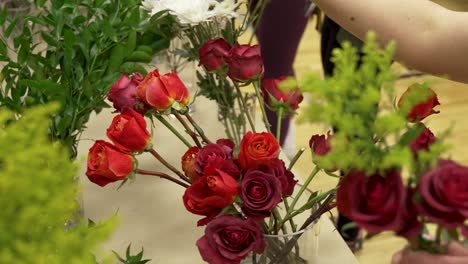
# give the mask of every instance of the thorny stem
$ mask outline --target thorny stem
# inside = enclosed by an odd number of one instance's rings
[[[175,183],[185,188],[188,188],[189,186],[189,185],[185,183],[166,174],[161,172],[156,172],[145,170],[138,169],[137,172],[137,174],[147,175],[156,176],[161,178],[166,179]]]
[[[177,137],[189,148],[192,147],[192,146],[171,124],[161,116],[160,115],[156,115],[156,118],[164,125]]]
[[[174,111],[173,112],[173,113],[176,117],[178,121],[182,124],[186,131],[194,141],[197,146],[197,147],[201,148],[202,146],[199,140],[198,139],[197,135],[188,125],[179,113],[180,112]]]
[[[160,162],[166,167],[170,170],[176,174],[183,180],[189,183],[191,183],[190,179],[188,178],[182,173],[165,160],[153,149],[150,149],[149,152]]]
[[[189,121],[193,126],[197,132],[206,144],[212,143],[206,136],[204,132],[200,126],[199,126],[188,112],[188,111],[184,114]]]

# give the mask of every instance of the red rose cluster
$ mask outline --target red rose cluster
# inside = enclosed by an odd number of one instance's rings
[[[240,144],[239,154],[235,158],[234,153],[235,144],[231,140],[222,139],[199,148],[194,147],[189,149],[183,156],[181,162],[186,176],[191,178],[193,182],[186,190],[183,197],[184,205],[188,211],[205,217],[198,221],[198,225],[207,225],[204,236],[198,240],[197,245],[204,260],[210,263],[238,263],[252,251],[261,253],[265,247],[261,230],[258,222],[271,215],[271,211],[281,202],[283,198],[291,195],[297,182],[294,177],[293,173],[286,168],[284,162],[278,158],[279,150],[279,144],[271,133],[256,133],[248,132],[243,138]],[[238,202],[243,216],[239,217],[225,214],[220,215],[227,207],[231,207],[234,201]]]
[[[239,45],[237,42],[233,47],[225,40],[221,38],[214,40],[210,40],[199,48],[199,53],[200,65],[203,65],[206,70],[210,72],[225,72],[233,81],[240,82],[248,82],[262,77],[264,72],[264,67],[259,45]]]

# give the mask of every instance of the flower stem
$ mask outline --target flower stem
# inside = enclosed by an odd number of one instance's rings
[[[320,169],[317,165],[301,187],[297,194],[295,196],[293,200],[289,209],[286,214],[285,219],[288,219],[294,210],[294,208],[299,199],[307,188],[310,183],[320,170]]]
[[[193,126],[197,132],[206,144],[212,143],[206,136],[202,128],[199,126],[188,112],[187,112],[184,114],[189,121]]]
[[[260,90],[259,83],[255,82],[253,82],[253,84],[260,106],[264,122],[266,129],[269,133],[271,133],[271,129],[270,126],[266,113],[264,101],[262,96],[261,95]]]
[[[196,134],[188,125],[182,117],[178,111],[173,111],[173,113],[176,117],[178,121],[182,124],[186,131],[192,138],[197,146],[197,147],[201,148],[202,146],[198,139],[197,135]]]
[[[188,188],[189,186],[189,185],[185,183],[166,174],[161,172],[156,172],[145,170],[138,169],[137,172],[137,174],[147,175],[156,176],[161,178],[166,179],[175,183],[185,188]]]
[[[192,147],[192,145],[176,130],[168,121],[164,119],[165,118],[159,115],[156,115],[156,118],[164,125],[176,136],[188,147]]]
[[[288,167],[288,170],[291,170],[302,154],[304,153],[305,149],[306,148],[301,148],[294,156],[291,160]]]
[[[176,174],[183,180],[189,183],[191,183],[190,179],[186,177],[183,173],[178,170],[160,156],[154,149],[150,149],[149,152],[160,162],[166,167],[170,170]]]
[[[281,142],[281,137],[280,139],[281,133],[282,118],[283,114],[283,107],[279,107],[277,114],[277,122],[276,137],[278,142]]]
[[[238,99],[240,99],[240,101],[239,103],[242,108],[245,111],[243,111],[247,118],[251,128],[254,133],[256,133],[255,126],[255,125],[251,116],[247,108],[247,105],[244,97],[243,96],[238,83],[234,81],[233,83],[234,83],[238,96]]]

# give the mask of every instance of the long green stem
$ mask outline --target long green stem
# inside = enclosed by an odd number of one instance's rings
[[[192,146],[171,124],[161,116],[160,115],[156,115],[156,118],[164,125],[189,148],[192,147]]]
[[[196,122],[188,112],[187,112],[184,114],[189,121],[192,125],[203,140],[206,143],[212,143],[206,136],[203,130]]]
[[[304,153],[305,149],[306,148],[301,148],[294,156],[291,160],[288,167],[288,170],[291,170],[302,154]]]
[[[277,125],[276,134],[276,138],[278,142],[281,142],[281,137],[280,139],[281,133],[281,129],[283,114],[283,107],[279,107],[277,114]]]
[[[190,179],[186,177],[183,173],[178,170],[168,162],[158,153],[154,149],[150,149],[149,152],[160,162],[167,168],[176,174],[183,180],[189,183],[191,183]]]
[[[173,113],[176,117],[178,121],[182,124],[186,131],[190,136],[193,140],[197,146],[197,147],[201,148],[202,146],[198,139],[197,135],[196,134],[188,125],[182,117],[177,111],[173,111]]]
[[[266,113],[264,101],[262,95],[261,97],[260,87],[258,82],[254,81],[253,84],[256,94],[258,101],[259,102],[263,118],[266,129],[269,133],[271,133],[271,129],[270,126]]]
[[[299,199],[307,188],[310,183],[314,178],[320,170],[320,168],[316,166],[312,172],[310,174],[304,183],[301,187],[297,194],[296,194],[286,215],[285,218],[288,218],[290,214],[294,211],[294,208],[297,203],[299,200]]]
[[[289,221],[291,228],[292,232],[296,232],[296,224],[294,222],[293,218],[290,218]],[[290,210],[289,207],[290,209],[289,203],[287,199],[283,199],[284,207],[285,205],[286,212]]]
[[[255,125],[251,116],[248,110],[246,102],[241,91],[238,83],[234,81],[234,84],[237,92],[237,96],[240,100],[240,105],[244,111],[243,111],[247,118],[251,128],[254,133],[256,133],[255,126]]]

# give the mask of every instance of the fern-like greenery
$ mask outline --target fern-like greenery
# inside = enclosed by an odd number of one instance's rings
[[[0,263],[30,264],[34,263],[61,264],[75,264],[96,263],[93,253],[97,253],[96,248],[99,244],[108,238],[115,225],[115,221],[110,221],[90,227],[85,222],[81,222],[75,215],[78,210],[78,203],[74,202],[79,192],[78,183],[74,178],[77,172],[77,166],[70,161],[69,154],[65,148],[57,143],[52,144],[48,136],[49,121],[52,114],[58,110],[58,105],[34,107],[26,111],[20,118],[7,111],[0,112],[0,206],[1,210],[0,225]]]

